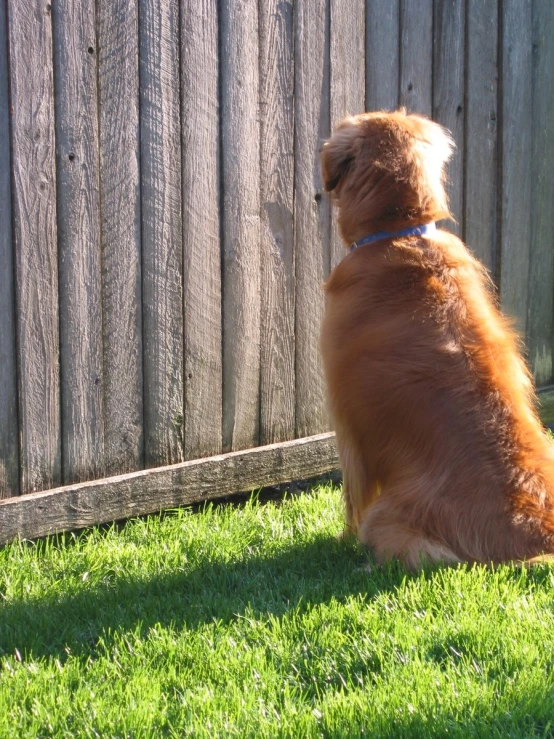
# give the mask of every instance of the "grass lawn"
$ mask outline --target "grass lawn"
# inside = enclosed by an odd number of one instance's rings
[[[242,506],[208,507],[199,512],[183,510],[128,523],[121,528],[97,529],[31,544],[17,543],[0,550],[0,738],[11,737],[391,737],[554,737],[554,571],[545,566],[528,573],[508,567],[492,572],[481,568],[435,568],[413,577],[397,566],[367,572],[368,554],[354,543],[335,539],[341,527],[340,490],[328,484],[279,503],[260,504],[255,497]]]

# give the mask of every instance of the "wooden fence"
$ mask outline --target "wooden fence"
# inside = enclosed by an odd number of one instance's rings
[[[554,14],[548,0],[53,0],[0,0],[0,496],[4,513],[15,504],[13,497],[112,476],[310,436],[328,430],[318,346],[323,279],[343,253],[320,182],[318,148],[332,126],[346,113],[402,105],[435,118],[452,130],[458,148],[450,169],[450,196],[458,231],[493,272],[505,310],[514,316],[526,339],[529,357],[539,385],[552,380],[554,265],[554,85]],[[271,481],[299,473],[286,454],[263,479]],[[313,473],[336,464],[336,457],[320,439]],[[117,514],[95,492],[91,521]],[[23,515],[43,516],[49,498],[41,495],[41,506]],[[144,501],[129,510],[140,513],[149,508]]]

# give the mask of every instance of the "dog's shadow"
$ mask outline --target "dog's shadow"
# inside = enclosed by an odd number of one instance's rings
[[[192,629],[212,622],[227,623],[244,615],[280,617],[294,609],[308,609],[332,599],[340,600],[361,594],[370,599],[382,592],[394,589],[409,575],[398,565],[367,571],[368,555],[350,540],[340,541],[329,536],[321,536],[308,543],[297,543],[268,556],[248,555],[234,561],[224,561],[208,554],[200,564],[187,566],[141,578],[126,575],[124,571],[95,573],[97,582],[84,581],[69,594],[46,594],[40,598],[9,601],[0,606],[0,656],[18,653],[29,659],[54,656],[63,660],[70,654],[85,658],[96,655],[99,639],[107,646],[114,634],[138,629],[142,635],[158,624]]]

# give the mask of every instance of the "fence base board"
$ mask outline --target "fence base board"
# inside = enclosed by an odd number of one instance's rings
[[[338,457],[334,433],[327,433],[296,440],[136,472],[58,488],[8,499],[0,500],[0,545],[18,538],[32,539],[55,533],[102,523],[223,497],[230,494],[316,476],[338,469]]]

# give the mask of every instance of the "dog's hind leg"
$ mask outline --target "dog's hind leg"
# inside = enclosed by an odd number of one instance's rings
[[[396,558],[403,562],[411,569],[416,569],[426,562],[433,562],[456,563],[463,560],[446,544],[430,537],[424,532],[406,524],[400,511],[393,506],[387,496],[378,500],[365,514],[360,524],[359,531],[359,540],[372,550],[376,558],[377,562],[381,563],[386,560]]]
[[[337,442],[343,477],[343,496],[345,504],[345,513],[346,523],[345,534],[356,534],[365,510],[370,506],[379,493],[379,485],[369,472],[368,467],[361,455],[357,453],[352,444],[348,443],[345,437],[337,432]]]

